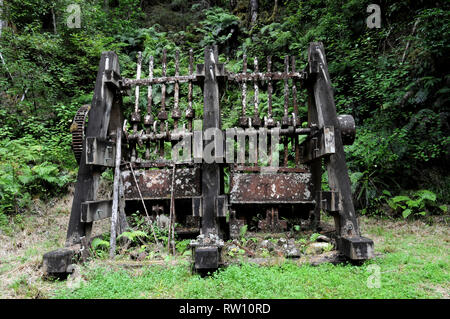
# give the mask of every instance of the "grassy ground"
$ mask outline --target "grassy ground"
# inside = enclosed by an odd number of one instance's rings
[[[53,281],[42,279],[42,253],[63,246],[71,199],[68,195],[57,202],[50,208],[27,219],[12,236],[0,235],[0,298],[449,298],[450,289],[449,228],[445,222],[435,222],[430,225],[420,221],[396,221],[361,218],[362,234],[375,240],[375,250],[382,255],[360,266],[322,264],[318,266],[300,265],[302,259],[295,262],[279,258],[274,266],[266,267],[246,263],[225,268],[206,278],[191,274],[188,262],[184,259],[161,262],[143,267],[124,267],[121,262],[94,260],[79,268],[80,276],[64,281]],[[379,285],[377,289],[377,275],[379,270]]]

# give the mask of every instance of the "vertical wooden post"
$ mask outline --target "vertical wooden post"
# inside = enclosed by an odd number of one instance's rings
[[[113,199],[111,221],[110,248],[110,258],[114,258],[115,254],[116,246],[116,240],[118,219],[119,197],[120,172],[121,154],[121,128],[116,128],[116,150],[115,167],[113,189]]]
[[[119,235],[123,233],[129,226],[127,220],[126,221],[125,206],[125,200],[124,189],[123,178],[124,177],[120,176],[119,191],[119,210],[117,234]]]
[[[317,230],[320,223],[320,215],[321,211],[320,204],[320,192],[322,188],[322,172],[323,174],[322,165],[322,158],[316,158],[311,162],[310,167],[312,175],[312,179],[313,189],[314,195],[316,202],[313,213],[310,216],[310,228],[315,231]],[[308,92],[308,123],[318,125],[318,118],[317,111],[315,105],[314,91],[313,91],[312,87],[307,88]]]
[[[210,46],[205,49],[205,61],[204,66],[205,70],[204,91],[204,99],[203,130],[210,128],[221,128],[221,122],[219,104],[219,87],[216,75],[215,73],[216,69],[215,65],[218,61],[218,57],[217,46]],[[215,209],[217,197],[220,191],[220,167],[218,163],[214,162],[212,163],[204,163],[202,171],[203,214],[202,219],[202,233],[206,235],[210,233],[218,234],[218,224],[216,220],[216,214]],[[209,143],[216,143],[212,139]]]

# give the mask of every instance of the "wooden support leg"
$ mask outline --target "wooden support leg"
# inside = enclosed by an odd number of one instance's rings
[[[205,49],[205,69],[204,92],[204,107],[203,130],[214,128],[220,128],[219,90],[217,78],[215,72],[215,65],[218,60],[218,56],[217,47],[210,46]],[[204,163],[202,169],[202,186],[203,202],[202,233],[206,235],[210,233],[218,234],[219,232],[216,217],[216,200],[219,194],[221,188],[220,181],[221,176],[220,171],[220,167],[218,163]],[[212,139],[209,143],[216,143]]]
[[[221,188],[221,169],[220,164],[214,162],[210,163],[203,163],[202,168],[202,223],[201,234],[206,238],[214,238],[218,240],[220,232],[218,218],[217,201]],[[219,102],[219,88],[216,71],[216,64],[218,61],[218,53],[217,46],[210,46],[205,49],[204,78],[204,107],[203,130],[212,129],[220,129],[221,125]],[[194,248],[194,267],[197,271],[217,269],[219,264],[221,249],[216,242],[212,242],[206,246],[201,245]],[[212,140],[208,143],[213,143],[217,145],[216,141]]]
[[[113,85],[108,84],[107,79],[107,75],[114,72],[120,74],[118,59],[117,55],[113,52],[104,52],[101,57],[96,82],[92,104],[89,113],[89,120],[86,131],[86,137],[93,137],[106,138],[110,124],[111,115],[116,91]],[[89,239],[92,227],[92,223],[81,223],[81,203],[88,201],[95,200],[101,171],[102,170],[91,165],[86,165],[86,146],[84,141],[82,157],[80,163],[71,214],[67,233],[66,246],[70,246],[80,242],[80,237],[84,236]]]
[[[311,43],[308,54],[309,58],[309,64],[310,90],[315,105],[314,112],[315,112],[314,119],[315,123],[319,128],[328,127],[334,127],[334,134],[335,152],[324,159],[327,170],[329,183],[331,191],[338,192],[340,198],[339,209],[335,218],[338,248],[343,254],[352,259],[363,260],[373,257],[373,241],[361,236],[356,214],[352,200],[351,187],[341,135],[339,122],[337,116],[333,93],[324,50],[323,43]]]

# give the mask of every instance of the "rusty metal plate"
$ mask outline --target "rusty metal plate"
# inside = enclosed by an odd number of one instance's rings
[[[312,191],[311,173],[268,173],[264,174],[244,173],[235,173],[231,175],[230,202],[235,204],[256,203],[266,204],[267,203],[305,203],[313,201]]]
[[[155,169],[151,170],[134,170],[143,199],[170,199],[171,195],[172,181],[172,169]],[[174,185],[174,198],[188,198],[201,195],[201,173],[199,168],[182,168],[176,169]],[[126,170],[121,172],[124,185],[124,194],[126,199],[134,199],[139,200],[140,196],[133,176],[130,170]]]

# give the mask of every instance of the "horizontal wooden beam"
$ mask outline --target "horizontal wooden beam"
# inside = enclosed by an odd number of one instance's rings
[[[81,222],[87,223],[104,219],[111,217],[112,211],[112,200],[101,200],[97,201],[93,201],[83,202],[81,205]]]

